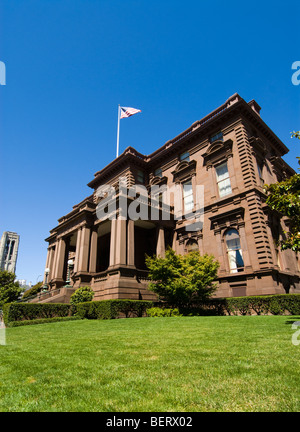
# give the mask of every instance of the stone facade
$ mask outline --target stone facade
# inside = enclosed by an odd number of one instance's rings
[[[247,103],[236,93],[220,107],[148,156],[143,155],[130,146],[117,158],[96,174],[88,185],[93,191],[91,195],[73,207],[72,211],[58,220],[58,225],[50,231],[50,236],[45,240],[49,243],[46,267],[49,271],[44,280],[49,285],[48,301],[57,301],[61,288],[67,285],[73,290],[79,286],[90,285],[95,292],[95,300],[116,298],[153,299],[154,295],[146,288],[149,282],[145,262],[145,253],[163,255],[167,246],[171,246],[177,253],[184,254],[191,250],[214,255],[220,261],[217,296],[261,295],[300,291],[299,257],[291,250],[281,251],[276,242],[283,237],[289,222],[267,207],[263,185],[277,182],[294,174],[293,169],[286,164],[282,158],[289,150],[261,119],[259,105],[254,101]],[[171,198],[171,218],[164,220],[162,203],[158,199],[159,218],[123,219],[120,212],[121,193],[119,187],[120,176],[126,180],[127,188],[139,184],[148,187],[165,185],[169,187],[184,185],[183,205],[190,209],[191,217],[196,214],[196,188],[203,184],[203,219],[199,229],[190,231],[188,227],[193,222],[191,218],[178,220],[173,208],[174,203]],[[117,193],[117,205],[112,220],[100,220],[97,216],[97,208],[102,204],[98,192],[102,185],[115,186]],[[150,216],[153,205],[149,203],[148,208]]]

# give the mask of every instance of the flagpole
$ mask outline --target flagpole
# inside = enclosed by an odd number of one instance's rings
[[[119,155],[119,140],[120,124],[120,103],[118,106],[118,122],[117,137],[117,148],[116,157],[120,156]]]

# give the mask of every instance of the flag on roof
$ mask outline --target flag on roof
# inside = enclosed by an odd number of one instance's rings
[[[142,111],[134,108],[128,107],[120,107],[121,111],[121,115],[120,118],[126,118],[131,116],[139,112],[141,112]]]

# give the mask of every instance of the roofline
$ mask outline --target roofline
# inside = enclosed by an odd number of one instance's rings
[[[284,144],[267,125],[260,116],[260,112],[261,108],[255,100],[251,100],[248,104],[238,93],[235,93],[226,100],[226,102],[201,119],[194,122],[191,126],[175,137],[167,142],[149,155],[142,154],[132,147],[127,147],[124,152],[102,169],[94,174],[94,179],[88,183],[89,187],[94,188],[96,184],[100,182],[101,178],[109,173],[112,169],[116,169],[121,164],[129,160],[134,160],[146,165],[147,163],[151,162],[171,147],[175,148],[179,143],[183,141],[199,132],[199,128],[210,123],[217,118],[219,118],[224,114],[242,105],[248,112],[248,114],[252,114],[262,125],[281,148],[282,152],[282,155],[286,154],[289,150]]]

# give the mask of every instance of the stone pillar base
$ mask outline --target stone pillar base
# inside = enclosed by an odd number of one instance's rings
[[[149,281],[147,277],[147,272],[139,271],[133,266],[120,267],[116,266],[111,266],[107,271],[94,276],[93,280],[91,285],[95,293],[94,300],[120,299],[147,300],[156,301],[157,299],[156,294],[149,290],[148,287]]]

